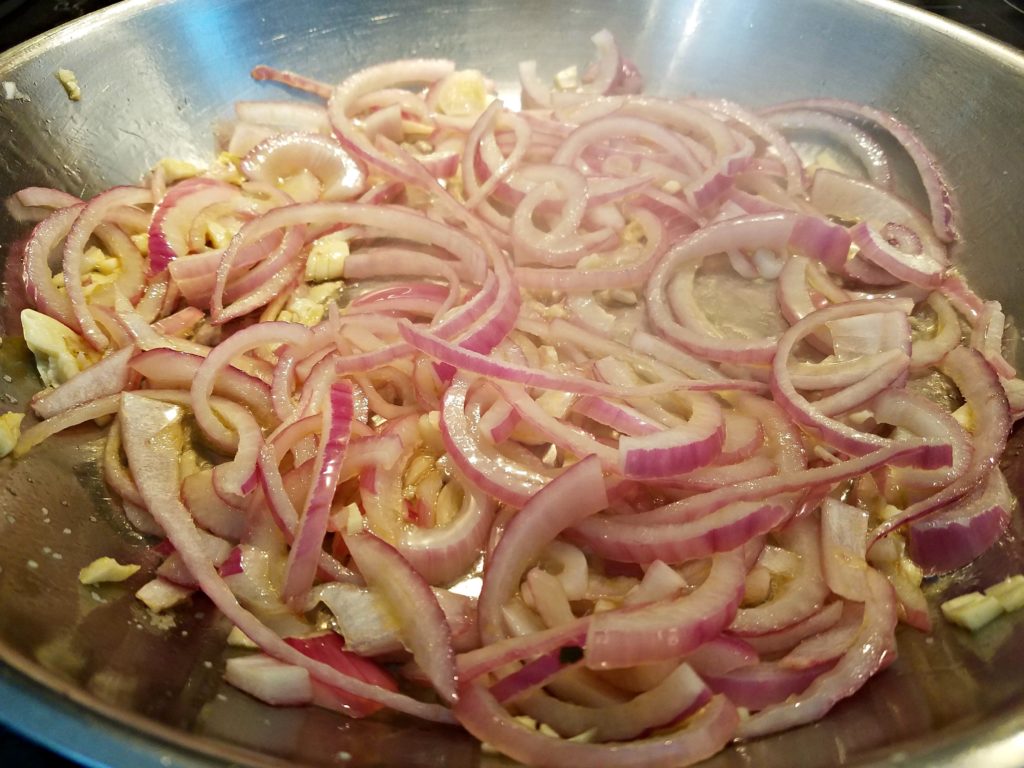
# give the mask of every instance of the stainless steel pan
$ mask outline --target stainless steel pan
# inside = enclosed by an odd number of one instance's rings
[[[838,96],[896,111],[943,160],[963,206],[964,226],[958,260],[979,290],[1024,318],[1024,57],[983,37],[888,0],[595,0],[573,3],[481,0],[317,2],[313,0],[131,0],[55,31],[0,56],[0,81],[13,81],[32,101],[0,101],[0,195],[29,184],[48,184],[85,196],[117,183],[131,182],[163,155],[204,160],[213,149],[212,126],[236,98],[267,98],[277,87],[251,82],[251,66],[266,63],[334,80],[365,64],[403,56],[449,56],[512,85],[518,59],[534,56],[552,67],[588,58],[590,33],[608,26],[636,60],[655,93],[717,95],[755,104],[812,96]],[[220,682],[221,647],[227,628],[208,604],[197,602],[169,627],[155,625],[122,584],[84,590],[75,579],[78,569],[100,553],[146,563],[145,543],[128,529],[92,469],[96,435],[87,431],[54,439],[25,460],[0,464],[0,719],[89,762],[128,766],[239,764],[297,765],[501,765],[460,732],[397,720],[348,722],[321,710],[268,709]],[[1024,766],[1024,621],[1011,615],[973,637],[941,626],[932,637],[903,632],[900,661],[820,724],[725,752],[710,764],[774,766],[851,764]],[[21,300],[9,280],[0,307],[2,393],[22,407],[36,383],[12,320]],[[960,577],[980,583],[1024,567],[1023,547],[1007,542]],[[84,98],[70,103],[53,75],[60,66],[76,71]],[[22,233],[0,216],[0,241],[5,247]],[[1016,489],[1024,477],[1013,456],[1007,466]]]

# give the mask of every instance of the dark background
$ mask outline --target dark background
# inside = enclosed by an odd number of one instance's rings
[[[114,4],[109,0],[0,0],[0,52],[41,33],[93,11]],[[958,2],[934,1],[913,1],[909,3],[980,31],[1019,48],[1024,48],[1024,0],[962,0]],[[75,764],[61,759],[44,749],[14,734],[0,726],[0,766],[54,766],[58,768],[75,768]]]

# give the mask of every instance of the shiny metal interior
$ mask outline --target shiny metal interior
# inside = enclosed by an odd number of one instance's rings
[[[279,87],[250,81],[251,66],[262,62],[334,81],[357,67],[399,56],[448,56],[512,85],[517,60],[536,57],[549,69],[589,58],[589,35],[605,25],[617,35],[656,93],[720,95],[753,105],[801,97],[833,95],[896,111],[943,160],[963,208],[963,237],[956,256],[972,283],[1018,318],[1024,317],[1024,216],[1024,57],[994,42],[890,0],[662,0],[565,2],[472,0],[351,0],[335,3],[312,0],[129,0],[0,55],[0,81],[14,81],[30,101],[0,101],[0,196],[30,184],[53,185],[84,196],[137,178],[164,155],[202,161],[211,156],[214,122],[229,115],[232,99],[280,97]],[[155,623],[131,595],[145,575],[121,585],[83,588],[76,571],[101,553],[145,564],[155,559],[126,523],[92,468],[98,432],[83,430],[60,436],[21,461],[0,460],[0,719],[92,764],[142,766],[246,764],[338,766],[505,765],[458,731],[395,719],[353,723],[322,710],[267,708],[220,682],[226,626],[209,604],[197,600],[168,626]],[[1001,619],[974,636],[941,625],[930,638],[910,630],[901,633],[901,660],[817,725],[729,750],[708,763],[715,766],[940,765],[1024,766],[1024,614]],[[38,382],[18,333],[16,316],[23,300],[7,270],[0,314],[1,409],[22,409]],[[936,596],[1024,570],[1018,524],[1012,537],[952,581],[931,586]],[[59,66],[75,70],[84,97],[70,102],[53,75]],[[23,232],[0,214],[0,249],[4,259]],[[1012,487],[1024,491],[1019,438],[1006,462]]]

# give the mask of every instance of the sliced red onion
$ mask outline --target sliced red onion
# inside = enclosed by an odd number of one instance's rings
[[[783,111],[790,107],[806,107],[828,111],[857,119],[864,119],[888,131],[907,152],[920,174],[929,202],[932,227],[944,242],[953,242],[958,238],[957,213],[950,186],[941,168],[927,149],[908,127],[891,114],[866,106],[835,99],[812,99],[774,108]]]
[[[820,676],[802,693],[766,708],[742,722],[736,734],[741,738],[751,738],[774,733],[819,719],[841,700],[855,693],[876,672],[895,659],[895,642],[894,631],[897,619],[896,607],[891,587],[885,577],[873,570],[868,570],[867,583],[869,592],[866,596],[863,624],[849,650],[832,669]]]
[[[341,673],[391,691],[397,691],[398,687],[393,678],[375,663],[345,649],[343,640],[336,633],[331,632],[308,637],[288,637],[286,643],[307,656],[330,666]],[[356,710],[359,716],[372,714],[382,708],[379,703],[355,697],[337,688],[325,686],[312,677],[314,703],[338,711]]]
[[[411,565],[431,584],[447,583],[465,573],[478,558],[489,533],[495,510],[495,503],[485,494],[470,489],[465,492],[462,506],[454,520],[444,527],[428,528],[409,528],[402,532],[395,544],[396,548]]]
[[[533,495],[550,480],[550,475],[523,465],[506,456],[483,440],[478,426],[480,417],[472,418],[466,413],[466,397],[469,387],[469,381],[458,376],[446,390],[441,415],[441,430],[446,449],[466,479],[480,490],[516,507],[523,507]]]
[[[756,664],[758,660],[758,653],[750,644],[743,640],[724,634],[705,643],[686,657],[686,664],[690,666],[700,675],[724,674],[734,670]]]
[[[617,766],[644,766],[648,768],[677,768],[699,762],[717,753],[729,742],[739,720],[735,707],[724,697],[713,697],[706,706],[687,721],[684,727],[670,732],[632,741],[615,743],[612,749],[605,745],[570,741],[545,735],[516,721],[481,684],[470,683],[462,688],[455,712],[460,723],[476,738],[494,746],[514,759],[531,766],[561,766],[579,763],[598,768]]]
[[[741,706],[751,711],[758,711],[780,703],[792,696],[797,696],[805,691],[808,687],[828,666],[822,666],[800,669],[783,668],[778,662],[762,662],[752,666],[743,667],[724,674],[703,674],[703,678],[713,692],[727,696],[737,706]]]
[[[710,463],[721,451],[724,440],[724,426],[721,408],[710,397],[691,400],[693,407],[690,417],[683,426],[670,428],[649,435],[621,437],[619,444],[619,465],[624,477],[635,478],[667,477],[687,472]]]
[[[255,325],[233,335],[215,348],[198,367],[191,385],[192,410],[199,425],[210,438],[221,445],[231,445],[236,441],[231,432],[217,419],[210,406],[209,399],[215,387],[215,383],[221,372],[231,364],[233,359],[259,346],[284,342],[300,345],[308,341],[310,333],[308,329],[298,324],[275,322]]]
[[[596,614],[591,619],[584,650],[586,666],[597,669],[608,669],[625,667],[640,663],[681,658],[721,632],[732,620],[743,594],[746,571],[743,547],[715,556],[706,581],[690,594],[668,601],[632,607],[625,607]]]
[[[751,646],[762,656],[785,654],[794,648],[802,641],[826,631],[837,624],[843,614],[843,601],[835,601],[826,604],[823,608],[801,621],[782,629],[760,635],[747,637],[743,640]]]
[[[1002,535],[1009,524],[1015,500],[1000,469],[996,466],[991,468],[976,490],[942,511],[912,524],[909,528],[909,547],[911,558],[929,574],[953,571],[972,561],[992,546]]]
[[[148,232],[149,270],[151,274],[159,273],[173,260],[189,253],[188,231],[193,221],[205,207],[236,199],[240,194],[239,189],[233,185],[197,176],[177,184],[162,198],[154,211]]]
[[[335,141],[318,133],[286,133],[276,135],[258,144],[242,159],[241,168],[250,179],[272,183],[290,177],[299,172],[310,173],[320,182],[321,189],[318,196],[321,200],[352,200],[365,191],[367,184],[365,169]]]
[[[44,220],[55,211],[80,204],[82,200],[72,195],[57,189],[44,187],[26,187],[16,192],[4,201],[7,210],[15,221],[22,222],[38,222]]]
[[[860,223],[851,229],[851,235],[864,257],[896,276],[918,284],[935,284],[942,281],[933,275],[940,272],[949,264],[946,249],[924,217],[914,208],[890,192],[830,170],[820,169],[815,173],[810,192],[810,199],[813,206],[825,214]],[[908,253],[887,241],[891,234],[904,233],[892,240],[907,249]]]
[[[330,127],[325,108],[321,105],[296,101],[248,100],[239,100],[234,103],[234,110],[240,120],[264,125],[299,131],[313,131],[321,133],[329,132]]]
[[[849,602],[844,604],[841,618],[835,625],[815,636],[804,640],[791,651],[778,661],[781,666],[788,669],[806,670],[811,669],[820,669],[822,665],[829,665],[847,652],[861,630],[864,610],[863,605],[858,602]],[[857,587],[862,589],[858,597],[867,599],[866,580],[861,580]]]
[[[632,390],[626,390],[591,379],[549,373],[543,370],[499,361],[423,332],[406,321],[400,321],[399,326],[402,337],[415,348],[449,365],[496,379],[502,379],[520,384],[552,390],[602,396],[648,396],[683,389],[708,390],[749,389],[749,383],[725,379],[711,382],[690,382],[682,380],[639,386]]]
[[[115,187],[90,200],[76,218],[65,240],[63,265],[64,287],[78,328],[89,343],[97,349],[102,350],[108,347],[109,343],[89,311],[82,282],[82,272],[85,246],[109,214],[117,209],[152,203],[151,191],[135,187]],[[139,257],[137,249],[134,256]]]
[[[182,499],[198,525],[202,528],[222,538],[232,541],[239,541],[247,534],[249,526],[245,512],[226,503],[217,494],[213,482],[213,470],[203,470],[187,476],[182,480],[181,493]]]
[[[630,520],[635,516],[606,515],[583,521],[572,528],[568,536],[604,557],[623,562],[647,563],[659,559],[669,562],[683,562],[739,547],[751,539],[771,531],[792,515],[790,505],[767,502],[750,502],[740,501],[723,505],[703,516],[682,522],[648,525]]]
[[[41,419],[46,419],[66,410],[98,398],[117,394],[128,387],[130,376],[129,362],[135,352],[134,347],[129,346],[112,353],[55,389],[46,391],[32,400],[31,408]]]
[[[805,517],[793,521],[784,531],[785,540],[800,557],[799,571],[769,600],[755,607],[741,608],[729,626],[730,632],[742,636],[758,635],[779,630],[804,620],[821,608],[830,592],[823,575],[819,525],[813,518]]]
[[[655,267],[646,286],[647,311],[651,322],[668,340],[688,351],[713,360],[746,363],[768,363],[775,355],[776,341],[765,339],[751,341],[710,336],[703,332],[685,327],[673,314],[666,295],[669,282],[682,265],[697,261],[715,253],[736,249],[753,250],[762,246],[779,252],[785,248],[799,218],[789,214],[768,214],[731,220],[710,226],[699,231],[665,254]]]
[[[873,531],[869,539],[869,547],[883,537],[906,524],[913,523],[957,501],[973,490],[996,464],[1005,447],[1011,424],[1008,400],[995,372],[979,353],[966,347],[957,347],[945,356],[941,370],[954,381],[970,408],[975,424],[973,431],[974,450],[970,464],[957,480],[928,497],[909,506],[903,512],[888,519]]]
[[[777,495],[804,491],[808,488],[827,487],[859,476],[890,464],[899,465],[916,463],[933,448],[929,445],[907,441],[872,453],[866,456],[821,467],[806,469],[790,469],[776,476],[753,480],[668,503],[645,512],[637,512],[630,515],[631,522],[640,525],[660,525],[670,523],[685,523],[696,520],[734,502],[771,498]],[[575,527],[581,529],[589,527],[591,522],[583,522]],[[597,518],[603,524],[608,517]]]
[[[850,234],[862,257],[881,267],[894,276],[912,284],[928,288],[934,288],[940,285],[943,279],[945,270],[945,257],[940,261],[928,253],[908,253],[885,238],[884,231],[879,231],[869,223],[862,221],[851,229]]]
[[[821,507],[821,547],[822,567],[827,585],[832,592],[849,600],[863,601],[866,592],[866,571],[868,566],[865,560],[868,524],[868,512],[832,498],[827,498]]]
[[[537,492],[508,525],[486,564],[479,602],[480,629],[483,642],[493,642],[505,636],[501,616],[501,607],[514,593],[527,568],[539,555],[542,548],[566,528],[583,518],[604,509],[608,503],[600,462],[593,455],[579,461]]]
[[[316,95],[323,99],[330,98],[332,90],[330,86],[307,77],[285,70],[276,69],[265,65],[258,65],[251,70],[250,75],[255,81],[263,81],[268,80],[280,83],[289,87]]]
[[[343,381],[333,384],[321,410],[323,426],[313,470],[313,480],[308,492],[289,553],[282,591],[283,599],[302,605],[314,580],[332,505],[349,441],[353,412],[352,389],[350,384]]]
[[[580,665],[579,659],[563,661],[562,656],[576,657],[576,654],[569,654],[562,648],[556,652],[550,653],[524,665],[516,671],[501,679],[490,688],[490,692],[500,702],[504,703],[510,700],[520,699],[540,689],[559,673],[576,668]]]
[[[880,423],[896,426],[922,437],[939,441],[950,445],[952,449],[952,461],[949,468],[926,470],[903,467],[889,469],[890,474],[897,485],[906,488],[934,488],[947,485],[963,475],[970,465],[973,449],[968,433],[953,416],[926,397],[907,390],[891,389],[880,394],[872,404],[875,419]]]
[[[983,309],[974,326],[971,336],[971,346],[981,352],[985,358],[993,367],[1002,379],[1012,379],[1016,377],[1016,370],[1003,356],[1003,339],[1006,323],[1006,317],[999,303],[990,301],[984,303]]]
[[[149,381],[151,386],[162,388],[185,388],[190,385],[203,362],[200,356],[163,347],[159,347],[136,354],[131,360],[130,367]],[[259,379],[232,366],[226,366],[219,371],[213,389],[214,394],[240,401],[248,407],[259,420],[269,420],[271,412],[268,389]]]
[[[395,61],[366,68],[345,80],[331,93],[327,107],[333,129],[344,145],[348,141],[377,165],[393,171],[393,164],[387,161],[357,129],[349,110],[358,99],[374,91],[419,82],[433,83],[452,73],[456,66],[449,60],[420,59]]]
[[[385,598],[398,620],[403,643],[411,650],[418,665],[426,673],[434,688],[444,701],[455,702],[457,698],[455,661],[453,655],[451,630],[442,610],[429,586],[395,548],[368,532],[345,536],[345,542],[355,562],[371,589],[378,590]]]
[[[540,690],[516,703],[516,708],[539,722],[545,723],[566,739],[588,732],[596,742],[624,741],[640,737],[653,730],[665,728],[686,718],[708,702],[711,696],[706,686],[686,663],[679,665],[666,677],[650,689],[625,702],[602,707],[590,707],[558,700]]]
[[[780,339],[774,363],[771,384],[774,397],[793,419],[806,429],[813,430],[830,445],[849,454],[861,455],[889,444],[887,439],[859,430],[819,412],[812,403],[798,393],[789,377],[788,361],[792,351],[799,341],[817,327],[834,320],[885,311],[909,311],[904,302],[897,300],[879,300],[875,301],[853,301],[819,310],[794,324]],[[952,452],[948,446],[935,446],[934,459],[935,465],[948,464]]]
[[[830,140],[840,143],[842,147],[854,155],[864,168],[872,182],[883,188],[889,188],[892,183],[892,173],[885,150],[871,135],[845,119],[829,112],[803,108],[795,108],[786,110],[772,110],[767,119],[768,123],[786,132],[809,132],[826,134]]]
[[[22,269],[22,278],[28,298],[38,310],[47,314],[73,329],[78,326],[71,304],[66,294],[58,290],[53,281],[53,271],[50,266],[51,255],[56,254],[84,208],[84,202],[57,209],[40,222],[33,230],[25,247]]]
[[[168,458],[177,456],[181,451],[180,410],[138,395],[124,394],[121,405],[125,447],[130,466],[148,507],[163,528],[204,592],[239,629],[269,654],[282,661],[304,667],[318,679],[353,695],[434,720],[451,722],[448,710],[437,705],[425,704],[345,674],[292,648],[248,611],[243,609],[203,552],[197,532],[189,514],[178,498],[177,462]]]

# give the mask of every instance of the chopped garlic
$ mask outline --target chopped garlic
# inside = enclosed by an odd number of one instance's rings
[[[976,592],[971,592],[949,600],[941,605],[942,612],[948,621],[964,627],[972,631],[976,631],[989,623],[1004,611],[998,599],[994,597]]]
[[[350,503],[341,512],[345,514],[345,530],[350,536],[361,532],[365,529],[364,519],[358,504],[354,503]]]
[[[575,394],[551,390],[547,390],[536,399],[536,403],[549,415],[558,419],[565,419],[576,399]]]
[[[206,230],[206,241],[215,248],[226,248],[229,244],[234,235],[234,233],[222,224],[212,220],[207,223]]]
[[[142,256],[148,256],[149,251],[148,246],[149,238],[148,233],[144,232],[129,237]]]
[[[136,564],[121,564],[111,557],[100,557],[79,571],[78,580],[85,585],[92,585],[101,583],[118,582],[124,581],[139,571],[140,566]]]
[[[557,366],[559,362],[559,358],[557,350],[552,345],[540,345],[538,348],[542,366],[550,368]]]
[[[404,486],[416,486],[425,478],[427,474],[433,470],[435,465],[435,457],[424,453],[420,453],[413,458],[407,466],[404,475]]]
[[[903,510],[891,504],[887,504],[878,512],[878,517],[880,521],[884,522],[902,513]]]
[[[678,181],[671,179],[662,184],[662,190],[667,193],[672,195],[676,194],[682,190],[682,186]]]
[[[973,431],[975,421],[973,411],[969,403],[965,404],[953,412],[952,415],[968,432]]]
[[[598,613],[613,610],[619,607],[618,603],[606,598],[600,598],[594,603],[593,610],[594,613]]]
[[[227,638],[227,642],[229,646],[243,648],[248,648],[255,649],[259,646],[254,642],[236,626],[231,629]]]
[[[1024,575],[1019,574],[1007,578],[1003,581],[991,586],[985,590],[985,595],[997,599],[1004,611],[1008,612],[1017,610],[1024,606]]]
[[[81,91],[75,74],[72,70],[61,68],[54,74],[63,87],[70,101],[79,101],[81,98]]]
[[[298,323],[312,327],[321,321],[325,313],[325,305],[305,298],[293,298],[283,310],[277,315],[277,320],[287,322]]]
[[[344,284],[341,280],[333,282],[326,282],[311,286],[308,291],[307,296],[308,299],[325,305],[337,298]]]
[[[408,136],[418,135],[423,136],[430,136],[436,129],[434,126],[416,121],[407,120],[403,119],[401,122],[403,135]]]
[[[32,100],[19,90],[16,83],[12,81],[3,81],[0,85],[3,89],[4,99],[7,101],[18,100],[16,101],[28,102]]]
[[[903,576],[915,586],[920,587],[923,581],[924,574],[922,569],[915,563],[907,557],[902,557],[899,562],[899,567]]]
[[[441,83],[437,104],[437,108],[442,114],[457,116],[468,116],[478,114],[487,107],[487,91],[486,82],[482,73],[476,70],[462,70],[453,73]]]
[[[347,237],[342,233],[335,233],[320,238],[313,243],[307,258],[305,273],[305,281],[310,282],[322,282],[342,278],[344,271],[344,263],[350,252]]]
[[[636,306],[639,300],[635,292],[631,290],[620,288],[604,289],[598,292],[599,297],[605,304],[618,304],[624,306]]]
[[[421,415],[418,420],[417,425],[418,434],[425,448],[439,454],[444,451],[444,445],[440,429],[440,412],[435,410]]]
[[[160,613],[185,601],[191,596],[192,590],[179,586],[160,578],[155,578],[145,584],[135,593],[135,597],[145,604],[153,613]]]
[[[54,387],[65,382],[94,362],[97,355],[87,345],[82,337],[55,319],[31,309],[23,309],[21,315],[21,319],[25,342],[35,357],[37,370],[45,386]]]
[[[84,252],[83,263],[83,271],[93,272],[97,272],[103,275],[113,275],[119,270],[120,264],[119,260],[115,257],[107,254],[98,247],[93,246],[89,248]]]
[[[607,260],[603,255],[596,253],[589,253],[581,258],[577,263],[576,270],[598,270],[607,268],[608,264]],[[626,236],[624,231],[623,240],[626,241]]]
[[[555,76],[554,80],[557,87],[562,90],[573,90],[579,87],[580,83],[577,66],[573,65],[558,72]]]
[[[319,178],[307,169],[303,168],[296,173],[281,180],[276,186],[297,202],[312,202],[319,198],[323,188]]]
[[[0,458],[4,457],[11,453],[16,445],[20,436],[20,426],[25,414],[20,413],[9,412],[0,415]]]
[[[846,416],[846,420],[854,426],[862,428],[874,419],[874,413],[869,410],[862,410],[849,413]],[[895,441],[898,440],[897,434],[900,428],[896,427],[891,435],[891,439]],[[821,362],[830,362],[835,360],[834,356],[830,356]],[[907,439],[912,435],[906,435]]]
[[[245,179],[240,170],[241,157],[225,151],[219,154],[215,163],[210,169],[210,175],[225,182],[238,185],[242,183]]]
[[[177,181],[194,177],[202,173],[202,169],[189,162],[173,158],[163,158],[156,165],[163,171],[164,179],[167,183],[172,183]]]

